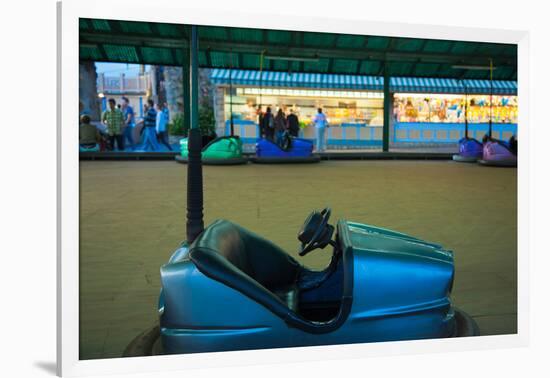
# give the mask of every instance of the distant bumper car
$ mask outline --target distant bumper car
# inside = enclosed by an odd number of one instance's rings
[[[517,167],[517,140],[513,135],[508,142],[492,138],[488,136],[484,136],[483,153],[482,160],[479,160],[479,164],[487,166],[513,167]]]
[[[100,145],[97,143],[93,143],[91,144],[80,144],[79,147],[79,151],[82,152],[99,152],[100,150]]]
[[[247,159],[243,157],[243,153],[242,142],[238,136],[225,136],[215,138],[202,148],[202,161],[204,165],[237,165],[247,163]],[[180,141],[181,152],[176,157],[176,161],[180,163],[187,164],[188,160],[188,141],[186,137]]]
[[[283,141],[280,145],[268,139],[261,139],[256,145],[256,155],[250,158],[251,161],[255,163],[268,164],[278,164],[285,163],[289,164],[294,163],[318,163],[320,160],[320,156],[316,154],[313,154],[313,143],[305,139],[292,137],[286,132]]]
[[[398,232],[340,219],[335,227],[328,223],[330,212],[328,208],[310,214],[298,235],[301,246],[299,254],[303,256],[311,251],[331,246],[332,258],[327,268],[319,272],[306,268],[273,243],[229,221],[217,220],[205,229],[190,245],[184,243],[161,269],[162,287],[158,305],[160,325],[137,338],[127,349],[124,355],[172,354],[387,341],[472,336],[479,335],[479,329],[474,320],[465,313],[452,306],[450,297],[454,278],[454,258],[452,252],[434,244]]]
[[[481,159],[483,155],[483,144],[477,140],[469,137],[463,137],[459,142],[459,153],[454,155],[453,156],[453,160],[457,162],[465,162],[474,163]]]

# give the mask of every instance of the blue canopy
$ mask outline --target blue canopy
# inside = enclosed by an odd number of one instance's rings
[[[462,94],[467,92],[473,94],[489,94],[491,91],[491,81],[487,80],[481,80],[467,79],[463,80],[440,78],[421,78],[399,77],[392,77],[390,80],[390,88],[392,92],[438,93],[458,93]],[[496,94],[517,95],[517,82],[513,81],[509,81],[493,80],[493,87],[492,92]]]
[[[384,78],[379,76],[303,73],[298,72],[290,73],[285,72],[226,69],[213,69],[210,77],[214,84],[229,84],[231,74],[231,82],[236,85],[275,87],[284,87],[355,90],[367,90],[382,91],[384,84]],[[390,82],[390,92],[427,93],[454,93],[489,94],[491,85],[489,80],[430,78],[402,77],[391,77]],[[510,81],[493,80],[493,94],[517,95],[517,82]]]
[[[271,71],[264,71],[220,69],[213,69],[211,75],[211,80],[216,84],[229,84],[230,80],[230,73],[232,83],[238,85],[277,87],[314,88],[325,89],[373,90],[383,90],[383,78],[374,76],[333,74],[304,73],[296,72],[292,73]]]

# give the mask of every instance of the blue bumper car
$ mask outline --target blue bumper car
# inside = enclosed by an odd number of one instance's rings
[[[290,163],[318,163],[320,160],[320,156],[316,154],[313,154],[313,143],[310,141],[305,139],[292,137],[286,132],[280,145],[268,139],[261,139],[256,145],[256,155],[250,158],[251,161],[255,163],[271,164]]]
[[[504,141],[493,138],[488,135],[484,136],[483,153],[482,157],[478,162],[482,165],[486,166],[509,167],[517,167],[517,140],[515,136],[512,136],[508,141]]]
[[[473,138],[465,137],[459,140],[459,153],[454,155],[453,156],[453,160],[459,162],[464,162],[475,163],[482,158],[483,154],[483,144]]]
[[[330,208],[310,213],[298,235],[301,256],[315,250],[329,250],[333,257],[326,270],[314,271],[305,267],[273,243],[229,221],[219,219],[209,226],[190,244],[182,244],[161,269],[162,287],[158,307],[160,325],[138,337],[128,348],[125,355],[173,354],[288,347],[438,338],[479,335],[479,329],[471,317],[452,306],[450,297],[454,278],[454,254],[439,245],[397,232],[340,219],[335,226],[329,224]]]

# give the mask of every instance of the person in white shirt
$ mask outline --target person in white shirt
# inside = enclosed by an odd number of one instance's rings
[[[328,125],[328,121],[325,115],[322,111],[322,108],[318,108],[318,112],[314,118],[313,121],[315,125],[316,133],[316,148],[317,152],[324,151],[325,149],[325,130]]]
[[[165,145],[169,149],[167,150],[174,151],[168,141],[168,131],[167,129],[168,125],[167,112],[163,112],[163,106],[158,103],[154,106],[156,106],[156,129],[159,142]]]

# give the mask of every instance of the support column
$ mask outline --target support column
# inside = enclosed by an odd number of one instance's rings
[[[120,75],[120,88],[119,88],[121,93],[124,93],[125,91],[125,75],[126,74],[122,73]]]
[[[198,33],[197,26],[192,25],[191,28],[191,36],[189,46],[189,53],[190,79],[189,83],[190,91],[190,126],[188,138],[188,165],[187,188],[187,242],[192,243],[199,234],[204,230],[203,215],[203,192],[202,171],[201,152],[202,144],[200,131],[198,121],[198,82],[199,78],[198,69]]]
[[[190,92],[190,63],[189,52],[185,51],[184,54],[184,63],[182,67],[183,92],[183,106],[184,126],[184,130],[190,130],[191,121],[191,117]]]
[[[157,72],[155,67],[154,66],[150,68],[151,90],[151,97],[156,103],[157,101]]]
[[[104,93],[105,91],[105,75],[104,73],[100,73],[99,76],[98,84],[99,84],[98,92],[100,93]]]
[[[390,89],[390,79],[388,67],[388,63],[385,63],[384,72],[384,99],[383,122],[383,133],[382,137],[383,141],[383,151],[385,152],[389,151],[390,127],[391,106]]]

